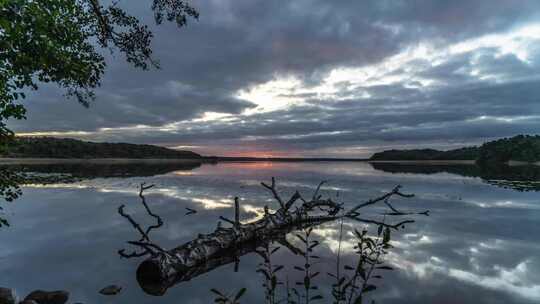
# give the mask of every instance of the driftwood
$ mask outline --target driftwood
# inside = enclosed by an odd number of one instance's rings
[[[260,219],[250,223],[242,224],[240,220],[240,201],[235,197],[235,216],[233,220],[223,217],[219,218],[232,226],[228,228],[222,227],[220,221],[214,232],[207,234],[200,234],[196,239],[170,250],[165,250],[150,241],[147,234],[126,215],[120,209],[122,215],[128,218],[135,228],[141,233],[142,237],[140,241],[127,242],[143,248],[143,252],[130,255],[121,254],[127,257],[150,255],[147,259],[140,264],[137,270],[137,279],[142,288],[149,294],[158,295],[164,294],[169,287],[181,281],[187,281],[194,277],[223,265],[234,262],[238,264],[238,257],[250,252],[256,252],[257,248],[263,244],[273,241],[277,241],[295,253],[299,253],[297,249],[286,241],[285,235],[290,231],[313,226],[326,222],[344,218],[348,218],[364,223],[372,223],[395,229],[414,221],[409,219],[391,224],[370,219],[360,217],[360,209],[380,202],[384,203],[390,211],[382,214],[386,216],[422,214],[428,215],[427,211],[419,213],[411,212],[402,212],[392,206],[388,200],[393,196],[399,196],[409,198],[414,195],[401,193],[399,185],[391,191],[379,197],[357,205],[348,211],[343,211],[343,203],[336,202],[329,198],[323,199],[319,192],[324,182],[320,183],[311,199],[306,201],[297,190],[287,201],[282,199],[277,190],[274,177],[271,184],[260,183],[269,190],[279,205],[278,211],[270,212],[268,206],[264,206],[264,216]],[[141,186],[140,195],[144,205],[145,201],[142,193],[145,186]],[[292,208],[298,201],[300,206]]]

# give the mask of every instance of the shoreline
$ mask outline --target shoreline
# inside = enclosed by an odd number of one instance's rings
[[[477,161],[473,160],[369,160],[366,162],[373,163],[395,163],[416,164],[425,164],[440,165],[449,164],[456,165],[454,164],[471,165],[475,165]]]
[[[209,160],[201,159],[143,159],[121,158],[98,158],[94,159],[64,158],[0,158],[0,165],[9,165],[26,164],[30,165],[35,164],[120,164],[141,163],[152,164],[183,163],[187,164],[204,163],[209,163]]]
[[[373,163],[389,163],[404,164],[408,164],[415,165],[413,164],[434,165],[478,165],[476,160],[369,160],[366,162]],[[505,163],[493,163],[496,164],[504,164],[510,166],[529,166],[533,165],[540,166],[540,162],[531,162],[515,161],[511,160]]]
[[[85,164],[122,164],[137,163],[156,164],[179,163],[202,163],[207,164],[225,162],[368,162],[368,159],[342,159],[320,158],[247,158],[225,157],[203,157],[199,159],[163,159],[119,158],[96,158],[92,159],[74,158],[0,158],[0,165],[19,164]]]
[[[408,164],[412,165],[416,164],[431,165],[476,165],[476,160],[380,160],[358,159],[343,159],[321,158],[249,158],[219,157],[203,157],[199,159],[179,159],[155,158],[149,159],[131,158],[95,158],[91,159],[75,158],[4,158],[0,157],[0,165],[18,165],[59,164],[131,164],[135,163],[150,164],[203,164],[239,162],[349,162],[382,163]],[[540,166],[540,162],[531,163],[516,161],[510,161],[504,164],[511,166],[522,166],[533,165]]]

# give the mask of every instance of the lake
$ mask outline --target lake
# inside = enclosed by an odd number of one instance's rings
[[[540,303],[540,216],[539,167],[480,168],[466,164],[437,165],[349,162],[232,162],[227,163],[175,166],[160,165],[88,166],[83,170],[78,166],[39,165],[26,171],[67,173],[78,172],[80,180],[67,183],[61,181],[23,187],[23,196],[11,203],[1,203],[12,226],[0,228],[0,286],[13,288],[21,298],[35,289],[70,291],[70,303],[212,303],[215,297],[210,288],[232,293],[246,287],[241,303],[265,303],[264,275],[257,271],[263,259],[253,252],[240,257],[236,273],[234,263],[226,264],[174,285],[159,297],[146,293],[137,282],[136,269],[145,258],[120,258],[119,249],[134,250],[125,242],[139,239],[140,235],[117,210],[124,203],[126,212],[144,226],[155,224],[154,219],[147,214],[138,197],[139,185],[143,183],[156,185],[144,193],[150,209],[163,218],[163,226],[152,231],[152,240],[164,248],[172,248],[196,238],[198,234],[214,232],[220,216],[234,218],[234,197],[239,196],[241,209],[240,219],[245,223],[261,217],[265,204],[275,210],[278,206],[267,189],[259,185],[275,176],[279,192],[287,199],[297,190],[309,198],[321,180],[327,180],[320,193],[344,204],[345,209],[385,193],[402,184],[404,193],[413,193],[416,197],[391,199],[393,206],[401,210],[419,212],[429,209],[429,216],[419,215],[403,216],[416,220],[391,233],[391,248],[382,260],[394,270],[380,269],[372,280],[377,289],[365,293],[364,302],[391,303]],[[311,280],[318,288],[311,291],[311,295],[322,295],[323,299],[311,303],[332,303],[331,286],[336,280],[326,273],[335,273],[338,250],[341,265],[355,266],[358,258],[354,248],[357,239],[353,231],[367,229],[369,235],[377,235],[377,226],[348,220],[323,223],[312,231],[311,239],[321,241],[314,251],[319,258],[313,260],[311,270],[321,273]],[[283,285],[277,285],[278,297],[285,296],[285,283],[302,290],[295,282],[302,280],[304,273],[293,267],[306,264],[303,257],[275,242],[271,247],[281,247],[272,257],[272,264],[285,266],[277,275]],[[382,203],[366,210],[365,217],[380,220],[387,207]],[[105,296],[97,292],[111,283],[123,287],[119,295]],[[291,232],[286,239],[302,249],[302,241]],[[400,221],[388,215],[384,220],[390,222]],[[194,209],[196,213],[187,216],[187,208]]]

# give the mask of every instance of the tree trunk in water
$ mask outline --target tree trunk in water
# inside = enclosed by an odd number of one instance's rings
[[[273,214],[268,213],[261,219],[249,224],[236,224],[231,228],[218,227],[213,233],[200,235],[195,239],[171,250],[158,252],[140,264],[137,270],[137,279],[142,288],[149,294],[158,295],[164,294],[169,287],[181,281],[187,281],[194,277],[223,265],[236,261],[241,256],[254,251],[261,245],[272,240],[280,239],[284,240],[285,235],[290,231],[318,224],[327,221],[335,220],[337,216],[308,216],[301,208],[292,213],[283,213],[279,211]]]
[[[254,252],[260,246],[272,241],[277,241],[296,253],[297,249],[287,242],[285,237],[287,233],[297,229],[306,228],[345,217],[367,224],[373,223],[396,229],[406,223],[412,223],[412,220],[405,220],[395,224],[389,224],[372,220],[360,218],[357,210],[383,201],[392,211],[382,215],[398,215],[427,214],[428,211],[417,213],[402,212],[394,208],[388,201],[391,196],[412,197],[413,195],[404,194],[399,191],[400,186],[395,187],[392,191],[380,196],[357,205],[347,212],[341,212],[343,204],[337,203],[329,199],[322,199],[318,193],[324,181],[319,184],[311,200],[307,201],[297,192],[286,202],[280,197],[276,190],[274,177],[271,185],[260,183],[270,191],[280,207],[275,213],[270,213],[267,206],[264,207],[264,217],[251,223],[241,224],[239,220],[240,208],[238,198],[235,198],[235,220],[230,220],[221,216],[220,219],[231,224],[231,228],[223,228],[219,221],[215,231],[209,234],[201,234],[195,239],[173,249],[167,251],[149,241],[148,234],[150,227],[144,234],[132,219],[123,213],[123,205],[119,209],[119,213],[130,220],[135,228],[139,228],[142,236],[141,240],[137,242],[127,242],[133,245],[140,246],[146,250],[142,253],[125,255],[122,250],[118,252],[125,257],[135,257],[150,254],[152,255],[141,263],[137,270],[137,280],[144,291],[153,295],[162,295],[173,285],[182,281],[187,281],[201,274],[212,270],[222,265],[239,261],[239,257],[250,252]],[[143,203],[147,208],[142,191],[151,188],[141,185],[141,196]],[[301,205],[290,212],[291,207],[299,200],[303,201]],[[159,218],[157,227],[163,224]],[[150,212],[152,216],[157,217]]]

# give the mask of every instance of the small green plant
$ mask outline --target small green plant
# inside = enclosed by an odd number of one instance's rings
[[[359,304],[363,303],[365,294],[378,288],[372,281],[372,279],[381,279],[382,275],[375,273],[380,270],[392,270],[392,267],[384,265],[383,258],[393,246],[390,244],[391,236],[391,228],[382,224],[378,225],[376,237],[369,236],[366,229],[359,231],[355,228],[354,233],[356,238],[357,244],[354,248],[358,258],[356,266],[344,265],[344,273],[341,272],[340,261],[342,234],[342,227],[340,230],[340,237],[338,250],[336,274],[328,273],[329,276],[333,277],[336,281],[332,286],[332,294],[335,304],[345,303],[350,304]]]
[[[313,280],[321,273],[312,271],[313,261],[315,259],[319,259],[319,256],[312,254],[315,248],[320,245],[319,241],[310,239],[313,230],[312,226],[303,230],[304,235],[298,234],[294,234],[304,245],[304,250],[301,250],[301,253],[304,257],[304,266],[294,266],[294,269],[303,272],[304,276],[303,281],[296,282],[296,286],[301,286],[304,288],[292,288],[292,290],[297,297],[298,301],[291,301],[290,303],[296,304],[305,303],[310,303],[314,301],[323,299],[323,296],[319,294],[312,294],[318,290],[318,286],[314,284]]]
[[[334,299],[334,304],[338,304],[344,302],[346,299],[346,291],[344,285],[346,278],[342,276],[341,267],[341,248],[343,236],[343,219],[340,219],[340,225],[339,236],[338,247],[336,263],[336,273],[326,273],[335,279],[335,283],[332,284],[332,288],[331,293]]]
[[[278,272],[283,269],[284,265],[273,265],[271,257],[275,253],[281,248],[277,247],[271,248],[271,244],[267,244],[264,246],[264,250],[258,251],[259,255],[263,258],[263,262],[259,264],[259,268],[255,271],[264,275],[265,280],[262,285],[265,289],[265,300],[267,304],[272,304],[276,303],[276,289],[278,285],[282,285],[282,282],[279,281],[277,275]]]

